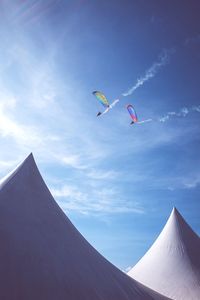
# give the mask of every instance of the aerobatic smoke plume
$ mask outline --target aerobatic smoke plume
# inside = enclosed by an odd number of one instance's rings
[[[119,101],[119,99],[117,99],[113,101],[107,109],[103,112],[100,114],[102,115],[106,113],[116,105]]]
[[[147,119],[143,120],[136,123],[141,124],[153,121],[152,119]]]
[[[121,95],[123,96],[127,96],[131,95],[134,91],[145,83],[145,82],[154,77],[161,67],[165,66],[169,61],[169,58],[171,54],[176,50],[172,49],[166,49],[164,50],[163,50],[159,57],[158,61],[153,63],[153,65],[146,71],[145,75],[137,80],[136,84],[132,87],[126,92]]]
[[[190,113],[193,111],[200,112],[200,106],[194,106],[189,108],[185,107],[184,107],[179,110],[179,112],[172,111],[167,113],[163,116],[158,119],[159,122],[163,122],[163,123],[167,121],[172,117],[185,117]]]
[[[176,117],[180,118],[184,118],[191,113],[194,112],[200,113],[200,105],[196,105],[198,106],[187,107],[189,108],[185,107],[181,108],[178,112],[174,111],[167,112],[167,113],[162,116],[161,117],[152,119],[152,118],[144,120],[137,122],[138,124],[142,124],[148,122],[157,121],[163,123],[164,123],[171,120],[169,119]]]
[[[196,106],[193,106],[192,109],[193,111],[200,112],[200,105]]]

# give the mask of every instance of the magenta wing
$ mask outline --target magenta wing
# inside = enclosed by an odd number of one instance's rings
[[[131,104],[129,104],[128,106],[127,104],[127,109],[130,115],[130,116],[134,123],[137,122],[138,122],[138,120],[137,115],[135,110]]]

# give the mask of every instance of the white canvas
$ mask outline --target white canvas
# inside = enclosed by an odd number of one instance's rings
[[[0,299],[5,300],[121,300],[140,300],[167,299],[145,287],[122,272],[110,263],[91,246],[76,229],[57,204],[50,193],[41,176],[35,163],[32,154],[27,159],[5,178],[1,181],[0,190]]]
[[[200,238],[185,221],[176,208],[174,208],[162,232],[149,250],[142,258],[128,273],[128,275],[149,287],[175,300],[200,300]]]

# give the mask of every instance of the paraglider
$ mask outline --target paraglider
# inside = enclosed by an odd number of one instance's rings
[[[119,102],[119,99],[114,100],[110,105],[109,102],[105,95],[102,92],[98,91],[96,91],[92,92],[92,93],[98,101],[102,104],[105,109],[103,112],[99,112],[97,113],[97,117],[106,113],[112,108]],[[126,107],[129,113],[132,120],[130,124],[131,125],[135,124],[135,123],[140,124],[147,123],[145,122],[150,122],[153,120],[151,119],[141,120],[139,121],[135,110],[131,104],[127,104]]]
[[[138,118],[136,112],[131,104],[128,104],[126,107],[129,113],[132,120],[133,121],[129,124],[131,125],[138,122]]]
[[[97,116],[99,116],[106,113],[112,108],[114,107],[117,102],[119,102],[119,99],[114,100],[110,105],[105,95],[102,93],[98,91],[94,91],[92,94],[96,97],[99,102],[104,106],[105,110],[103,112],[99,112],[98,111]]]

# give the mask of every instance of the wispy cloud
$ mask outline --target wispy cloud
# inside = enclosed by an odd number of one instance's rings
[[[0,100],[0,135],[3,137],[10,137],[14,139],[17,143],[26,144],[28,140],[28,143],[40,143],[40,139],[36,132],[35,128],[33,127],[24,125],[19,123],[15,118],[12,113],[13,110],[16,106],[17,100],[13,97],[8,97],[4,94]]]
[[[131,213],[135,213],[140,214],[144,213],[144,209],[139,206],[137,202],[126,200],[128,199],[121,199],[123,198],[119,189],[111,187],[101,187],[98,189],[91,189],[91,191],[89,186],[86,190],[79,185],[78,187],[73,185],[68,184],[64,184],[58,188],[51,188],[51,192],[63,209],[67,212],[70,210],[78,211],[84,214],[102,214]]]
[[[15,166],[19,163],[19,159],[17,160],[3,160],[5,161],[0,160],[0,173],[2,173],[13,168],[13,166]]]
[[[179,169],[181,170],[175,172],[175,174],[166,174],[162,175],[159,179],[158,176],[154,174],[156,173],[154,172],[148,172],[147,175],[145,174],[142,176],[141,174],[141,180],[137,182],[137,178],[135,179],[133,175],[131,182],[133,182],[137,183],[137,187],[144,187],[145,185],[145,189],[152,190],[161,190],[165,191],[168,190],[172,192],[176,192],[182,190],[193,190],[200,187],[200,177],[198,173],[197,168],[193,167],[192,173],[191,171],[188,175],[184,167]],[[156,168],[156,162],[154,167]],[[151,180],[148,179],[151,177]]]
[[[200,176],[195,177],[197,178],[192,178],[188,180],[185,179],[184,182],[183,186],[185,187],[183,188],[189,189],[193,189],[199,186],[200,186]]]
[[[52,188],[51,191],[55,198],[56,197],[61,197],[70,198],[74,199],[79,202],[81,201],[85,201],[87,198],[87,194],[80,192],[80,191],[77,187],[68,185],[64,185],[59,188]]]
[[[50,0],[46,3],[40,0],[34,0],[30,2],[25,1],[18,3],[16,1],[12,1],[9,6],[10,10],[11,10],[10,14],[12,17],[11,22],[15,24],[19,24],[20,23],[25,24],[32,23],[36,21],[40,18],[46,13],[50,10],[54,8],[61,0]]]
[[[160,69],[164,66],[169,62],[170,56],[176,50],[172,49],[165,49],[160,55],[158,59],[158,61],[154,62],[150,68],[145,72],[145,75],[139,78],[134,86],[133,86],[126,92],[121,95],[125,96],[129,96],[130,95],[137,89],[141,86],[147,81],[154,77]]]
[[[111,180],[115,179],[119,176],[119,172],[113,171],[114,170],[105,171],[97,170],[93,169],[87,173],[87,176],[92,179],[99,180]]]
[[[185,174],[176,178],[175,177],[174,183],[176,188],[183,189],[191,190],[200,187],[200,175],[198,171],[198,168],[194,167],[193,170],[193,172],[189,172],[189,174]],[[173,188],[173,181],[171,185]]]
[[[199,174],[191,174],[187,175],[187,174],[183,176],[180,175],[179,177],[178,175],[173,177],[174,178],[167,178],[164,180],[163,178],[161,185],[163,185],[163,187],[167,187],[167,189],[173,192],[177,190],[192,190],[198,188],[200,185],[200,178]]]
[[[5,65],[0,72],[1,77],[0,82],[0,134],[1,138],[9,139],[9,145],[17,145],[19,151],[26,156],[29,151],[33,151],[37,158],[43,158],[43,161],[57,161],[61,164],[78,170],[82,170],[86,168],[89,157],[93,159],[102,156],[102,152],[96,142],[90,138],[96,133],[89,130],[89,126],[87,120],[83,120],[81,127],[77,120],[85,117],[79,106],[76,84],[65,73],[65,85],[59,77],[59,73],[54,71],[56,47],[50,47],[51,50],[46,52],[45,63],[42,58],[31,50],[32,48],[25,35],[20,36],[21,44],[15,42],[15,38],[9,50],[8,56],[10,63]],[[7,74],[10,70],[12,65],[12,74],[19,74],[18,78],[14,78],[14,84],[10,84]],[[18,79],[22,78],[22,82]],[[104,149],[104,156],[106,152]]]
[[[76,169],[83,170],[88,168],[89,167],[81,163],[81,159],[80,155],[66,154],[62,155],[64,156],[60,155],[62,156],[58,155],[60,156],[55,155],[55,156],[62,164]]]
[[[5,149],[0,149],[0,166],[4,169],[11,167],[11,163],[18,157],[25,157],[29,151],[33,151],[38,163],[46,169],[55,170],[55,177],[60,180],[64,177],[69,179],[69,181],[53,184],[52,192],[63,209],[78,211],[86,214],[127,213],[144,213],[143,205],[130,196],[128,191],[122,188],[125,181],[128,186],[143,184],[145,171],[143,175],[140,171],[142,163],[137,163],[143,154],[164,144],[174,142],[186,133],[182,130],[168,128],[164,133],[160,131],[158,124],[152,124],[135,128],[131,132],[124,117],[120,121],[120,109],[116,110],[116,114],[111,112],[102,118],[97,120],[91,104],[88,100],[90,86],[86,87],[75,76],[72,69],[68,69],[66,61],[68,56],[69,64],[73,58],[71,51],[63,56],[64,67],[61,63],[61,53],[62,37],[60,43],[56,43],[46,31],[45,37],[39,36],[38,43],[44,47],[44,51],[26,36],[25,29],[18,35],[5,35],[5,41],[10,40],[4,48],[5,60],[1,58],[0,81],[0,136]],[[169,61],[172,50],[164,50],[157,60],[124,96],[134,91],[156,75]],[[37,6],[28,5],[15,17],[25,19],[34,11]],[[179,112],[168,112],[167,118],[188,115],[186,109]],[[153,114],[151,119],[140,120],[140,124],[156,121],[159,119]],[[194,106],[193,111],[200,112],[200,106]],[[6,155],[8,148],[17,150]],[[150,176],[146,176],[145,181],[148,186]],[[126,169],[135,171],[126,173]],[[127,181],[132,176],[133,181]],[[3,163],[8,157],[7,164]],[[77,75],[79,71],[77,63]]]

